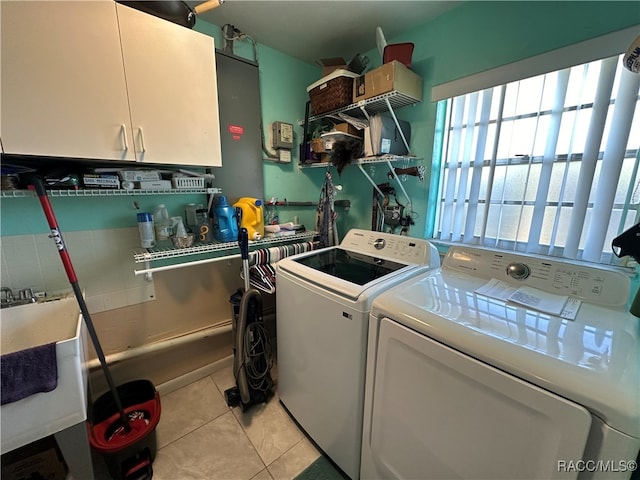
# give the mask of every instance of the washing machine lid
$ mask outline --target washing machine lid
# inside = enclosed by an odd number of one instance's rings
[[[320,251],[314,254],[293,259],[293,261],[312,269],[361,286],[397,271],[407,266],[405,264],[383,259],[360,253],[347,250],[338,247],[332,249]]]
[[[476,293],[476,289],[485,284],[486,280],[475,276],[439,268],[412,278],[378,296],[372,304],[372,317],[388,318],[477,359],[584,406],[612,427],[633,437],[640,438],[640,358],[639,321],[623,308],[605,307],[583,302],[574,321],[568,320]]]
[[[354,301],[362,300],[364,295],[382,284],[394,278],[399,281],[400,276],[405,275],[417,269],[418,265],[402,263],[344,249],[340,247],[331,247],[319,250],[288,257],[278,262],[278,271],[288,273],[313,284],[322,289],[328,290]]]
[[[277,272],[291,275],[315,285],[319,289],[330,291],[349,300],[368,303],[373,295],[420,271],[441,266],[437,248],[426,240],[380,232],[358,229],[350,229],[339,246],[329,247],[284,258],[277,265]]]

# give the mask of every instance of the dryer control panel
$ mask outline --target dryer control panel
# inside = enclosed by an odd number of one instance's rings
[[[602,267],[592,266],[560,259],[552,259],[529,255],[523,255],[474,247],[456,247],[450,248],[443,262],[443,270],[451,270],[465,273],[480,278],[487,279],[496,278],[516,286],[527,286],[551,293],[576,297],[591,303],[613,306],[624,305],[628,300],[630,289],[630,280],[623,273]]]

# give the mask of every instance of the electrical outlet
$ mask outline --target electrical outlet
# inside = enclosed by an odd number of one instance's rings
[[[291,161],[291,151],[286,149],[278,149],[278,158],[280,162],[286,163],[290,163]]]

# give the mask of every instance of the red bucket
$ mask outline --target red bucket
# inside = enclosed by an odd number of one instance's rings
[[[116,480],[139,480],[152,478],[152,465],[157,449],[156,435],[155,431],[160,418],[161,408],[159,395],[152,383],[146,380],[137,380],[118,386],[117,392],[129,422],[129,431],[123,424],[116,403],[110,391],[102,395],[93,404],[88,425],[90,443],[93,450],[103,455],[110,474]]]

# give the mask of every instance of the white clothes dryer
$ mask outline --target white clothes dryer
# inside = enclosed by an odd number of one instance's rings
[[[472,479],[629,478],[637,465],[640,443],[640,320],[628,313],[629,278],[620,272],[577,263],[469,247],[451,247],[441,267],[404,282],[374,299],[370,320],[363,431],[361,474],[362,479]],[[548,294],[569,296],[567,303]],[[477,290],[490,282],[491,289]]]
[[[373,299],[389,288],[422,272],[440,266],[440,259],[436,248],[425,240],[371,231],[354,229],[349,231],[339,246],[330,247],[285,258],[277,264],[276,322],[277,330],[278,390],[280,401],[297,422],[326,455],[353,480],[359,477],[360,465],[365,372],[369,313]]]

